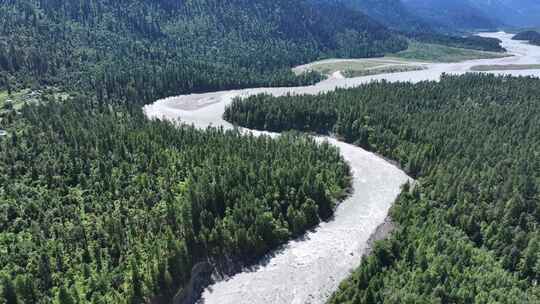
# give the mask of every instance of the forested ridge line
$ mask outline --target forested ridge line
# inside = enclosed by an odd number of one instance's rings
[[[336,202],[344,196],[349,184],[349,169],[336,148],[327,143],[319,144],[309,137],[288,133],[278,138],[243,136],[236,131],[224,131],[219,129],[197,130],[192,127],[178,128],[170,123],[147,120],[139,109],[123,109],[107,106],[97,108],[77,98],[68,102],[45,101],[39,106],[24,107],[7,128],[10,136],[0,138],[0,290],[0,303],[146,303],[158,296],[169,298],[188,282],[194,264],[201,261],[248,264],[290,238],[301,234],[332,215]]]
[[[373,57],[407,48],[407,41],[359,12],[348,10],[337,4],[314,6],[306,0],[251,1],[245,0],[224,1],[210,0],[182,1],[158,0],[126,1],[96,0],[64,1],[55,0],[0,0],[0,88],[17,88],[38,85],[66,86],[93,93],[99,101],[108,102],[112,100],[147,103],[162,97],[188,93],[261,86],[294,86],[318,82],[322,76],[313,73],[297,77],[290,71],[290,67],[325,57]]]
[[[539,303],[540,291],[537,284],[540,277],[540,232],[538,226],[540,219],[540,110],[540,80],[536,78],[467,74],[462,76],[443,75],[440,82],[427,81],[416,84],[379,82],[314,96],[307,95],[275,97],[261,95],[235,100],[226,110],[224,118],[244,127],[278,132],[292,130],[330,134],[395,160],[412,176],[419,180],[414,190],[406,187],[390,213],[400,228],[387,240],[378,243],[372,255],[365,259],[349,280],[343,282],[329,303],[410,303],[427,302],[450,303]]]

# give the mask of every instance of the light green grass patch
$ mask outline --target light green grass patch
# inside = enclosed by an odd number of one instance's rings
[[[467,49],[457,48],[434,44],[421,43],[413,41],[409,43],[409,49],[388,56],[397,58],[415,60],[434,62],[444,62],[448,63],[455,62],[478,59],[487,59],[500,58],[509,56],[508,54],[502,53],[490,52]]]
[[[6,91],[0,91],[0,111],[10,109],[20,110],[26,101],[30,99],[28,95],[30,92],[29,88],[24,90],[13,92],[10,94]]]
[[[9,95],[7,91],[0,91],[0,111],[5,110],[8,108],[11,108],[15,110],[19,110],[26,104],[32,104],[39,103],[44,93],[56,100],[63,101],[69,98],[69,94],[65,92],[60,91],[55,88],[48,88],[44,90],[39,90],[25,89],[10,93]]]
[[[0,91],[0,130],[4,120],[6,116],[13,112],[13,111],[18,112],[22,109],[25,104],[36,104],[42,101],[43,96],[47,96],[52,99],[58,101],[63,101],[67,100],[71,96],[67,93],[61,91],[53,87],[52,87],[41,90],[23,89],[18,91],[12,92],[9,95],[8,91]]]
[[[367,76],[373,75],[405,72],[421,70],[425,69],[425,67],[420,65],[389,65],[391,66],[378,67],[369,69],[361,70],[344,70],[343,75],[348,78]]]
[[[399,72],[422,69],[422,67],[417,63],[413,65],[410,61],[397,58],[379,58],[375,59],[372,58],[368,59],[330,59],[316,62],[294,68],[293,71],[298,74],[308,71],[316,71],[325,75],[330,75],[336,72],[340,71],[347,77],[354,77],[386,73]]]
[[[524,65],[516,64],[511,64],[507,65],[480,65],[474,66],[470,69],[473,71],[501,71],[520,70],[540,69],[540,64],[522,64]]]

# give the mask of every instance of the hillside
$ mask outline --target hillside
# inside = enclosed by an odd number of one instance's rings
[[[516,27],[529,27],[540,26],[540,2],[536,0],[470,0],[471,4],[502,22],[503,23],[509,26]]]
[[[512,39],[515,40],[521,40],[526,41],[534,45],[539,45],[540,47],[540,33],[536,31],[524,31],[516,34]]]
[[[416,14],[418,17],[427,22],[436,30],[446,32],[460,31],[465,31],[473,29],[495,29],[500,25],[500,21],[493,17],[486,11],[473,5],[470,0],[456,0],[452,1],[442,0],[402,0],[408,9]]]
[[[516,34],[512,39],[515,40],[524,40],[524,41],[536,39],[540,37],[540,33],[536,31],[524,31]]]
[[[430,25],[412,12],[405,6],[401,0],[335,0],[335,2],[339,2],[350,8],[358,10],[379,22],[392,29],[407,33],[416,32],[423,32],[430,31]]]
[[[525,32],[520,32],[515,35],[512,39],[515,40],[520,40],[527,41],[536,40],[540,39],[540,33],[536,31],[523,31]]]
[[[451,47],[466,48],[477,50],[499,52],[504,51],[497,39],[491,39],[468,35],[464,36],[462,32],[470,26],[466,26],[460,28],[450,24],[443,25],[443,23],[439,22],[441,18],[438,14],[435,20],[428,21],[422,13],[422,10],[409,6],[401,0],[311,0],[317,4],[334,4],[343,5],[349,9],[361,12],[365,14],[391,29],[410,39],[415,41],[433,44],[439,44]]]
[[[435,28],[446,31],[459,30],[492,29],[503,26],[512,27],[531,27],[540,25],[540,2],[533,0],[456,0],[452,1],[440,0],[402,0],[404,6],[422,20],[426,21]]]
[[[0,7],[0,87],[40,85],[75,85],[87,91],[93,91],[100,99],[117,98],[148,101],[157,96],[171,95],[184,92],[203,91],[249,86],[298,84],[314,81],[318,78],[297,79],[287,68],[291,66],[325,57],[372,57],[406,48],[406,41],[359,12],[347,10],[336,4],[314,6],[305,0],[285,1],[250,1],[244,0],[226,1],[204,0],[178,2],[165,0],[122,1],[100,0],[89,2],[79,2],[47,0],[15,1],[4,1]]]
[[[341,3],[350,8],[358,10],[392,29],[407,33],[428,33],[432,32],[447,33],[455,33],[481,29],[496,29],[500,27],[534,27],[540,25],[540,2],[533,0],[460,0],[455,1],[439,0],[311,0],[317,2]]]

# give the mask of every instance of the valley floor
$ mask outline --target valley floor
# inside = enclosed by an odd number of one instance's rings
[[[481,51],[451,47],[441,45],[422,43],[412,41],[409,45],[409,49],[380,58],[342,59],[326,59],[295,67],[292,71],[298,74],[309,71],[315,71],[333,78],[351,78],[374,75],[423,70],[429,68],[430,64],[439,63],[455,63],[472,60],[491,59],[496,59],[508,57],[512,57],[512,53],[501,53]]]

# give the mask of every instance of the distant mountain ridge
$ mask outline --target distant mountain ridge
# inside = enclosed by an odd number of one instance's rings
[[[525,31],[517,34],[511,39],[516,40],[518,40],[527,41],[532,44],[540,46],[540,33],[536,31]]]
[[[431,26],[437,30],[446,32],[453,31],[463,31],[473,29],[494,29],[501,25],[500,21],[492,17],[483,10],[481,6],[476,5],[469,0],[402,0],[402,2],[409,10],[414,12],[419,18],[428,22]]]
[[[349,7],[357,9],[363,12],[370,17],[390,28],[393,29],[405,32],[421,32],[430,31],[431,26],[425,21],[420,18],[413,12],[400,0],[341,0],[342,3]]]
[[[439,44],[454,47],[499,52],[504,50],[497,39],[489,39],[468,35],[464,38],[462,33],[468,32],[472,29],[496,29],[498,23],[494,20],[482,17],[482,12],[467,4],[467,0],[458,0],[460,4],[446,4],[437,9],[429,7],[436,1],[409,0],[311,0],[314,4],[323,5],[343,5],[349,8],[363,13],[394,31],[411,39],[421,42]],[[412,6],[412,1],[416,1],[419,8]]]
[[[469,0],[470,3],[480,10],[499,20],[501,22],[509,26],[516,27],[533,27],[540,26],[540,1],[536,0]]]
[[[428,32],[433,31],[445,33],[465,32],[472,30],[493,30],[503,27],[527,27],[540,26],[540,1],[534,0],[313,0],[319,2],[339,2],[351,8],[357,9],[390,28],[404,32]]]

